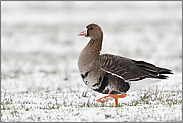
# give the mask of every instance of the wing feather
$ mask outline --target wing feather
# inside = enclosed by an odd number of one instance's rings
[[[168,69],[160,68],[153,65],[149,63],[142,61],[137,61],[122,57],[118,56],[116,56],[108,54],[102,54],[99,59],[102,67],[100,68],[104,71],[113,75],[114,75],[119,78],[124,79],[125,82],[130,81],[135,81],[140,80],[146,78],[158,78],[158,77],[160,73],[159,74],[159,70],[163,71],[162,73],[166,73],[165,70],[169,70]],[[166,77],[168,76],[161,75],[159,78],[162,79],[168,78]],[[168,71],[171,72],[171,70]]]

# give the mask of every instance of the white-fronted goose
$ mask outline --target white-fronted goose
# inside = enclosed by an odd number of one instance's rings
[[[127,58],[122,57],[109,54],[101,54],[100,56],[100,52],[102,47],[103,35],[103,33],[101,29],[98,25],[94,24],[89,24],[84,31],[78,34],[80,36],[90,37],[91,39],[89,42],[82,51],[79,57],[78,61],[78,65],[81,76],[85,84],[95,91],[105,94],[111,94],[97,100],[98,101],[103,103],[113,98],[115,99],[115,103],[117,107],[118,105],[118,98],[121,98],[126,97],[126,93],[130,88],[131,83],[133,83],[133,81],[138,81],[146,78],[150,78],[165,79],[169,77],[162,74],[173,74],[171,70],[165,68],[157,67],[155,65],[142,61],[138,61]],[[121,95],[116,95],[118,94],[123,94]]]

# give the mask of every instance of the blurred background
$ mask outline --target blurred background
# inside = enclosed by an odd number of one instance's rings
[[[82,89],[87,91],[88,87],[82,82],[77,65],[78,58],[80,53],[90,39],[77,36],[88,24],[93,23],[100,25],[104,33],[104,38],[103,47],[101,53],[109,53],[126,57],[138,60],[143,60],[154,64],[158,66],[169,68],[176,74],[180,74],[182,70],[182,6],[181,2],[154,2],[150,1],[142,2],[138,1],[134,2],[121,1],[117,2],[108,1],[98,2],[89,2],[79,1],[75,2],[71,1],[66,2],[62,1],[56,2],[40,2],[34,1],[22,2],[3,1],[1,4],[1,92],[12,91],[39,90],[41,89],[60,90],[65,91],[69,89],[65,87],[68,86],[76,90]]]

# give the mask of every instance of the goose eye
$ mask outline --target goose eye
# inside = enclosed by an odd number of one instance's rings
[[[90,28],[90,30],[93,30],[93,28]]]

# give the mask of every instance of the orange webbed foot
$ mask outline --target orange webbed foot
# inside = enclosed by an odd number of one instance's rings
[[[103,103],[113,99],[115,99],[115,105],[118,106],[118,98],[122,98],[126,97],[127,94],[125,93],[121,95],[109,95],[101,98],[95,101],[97,101]]]

